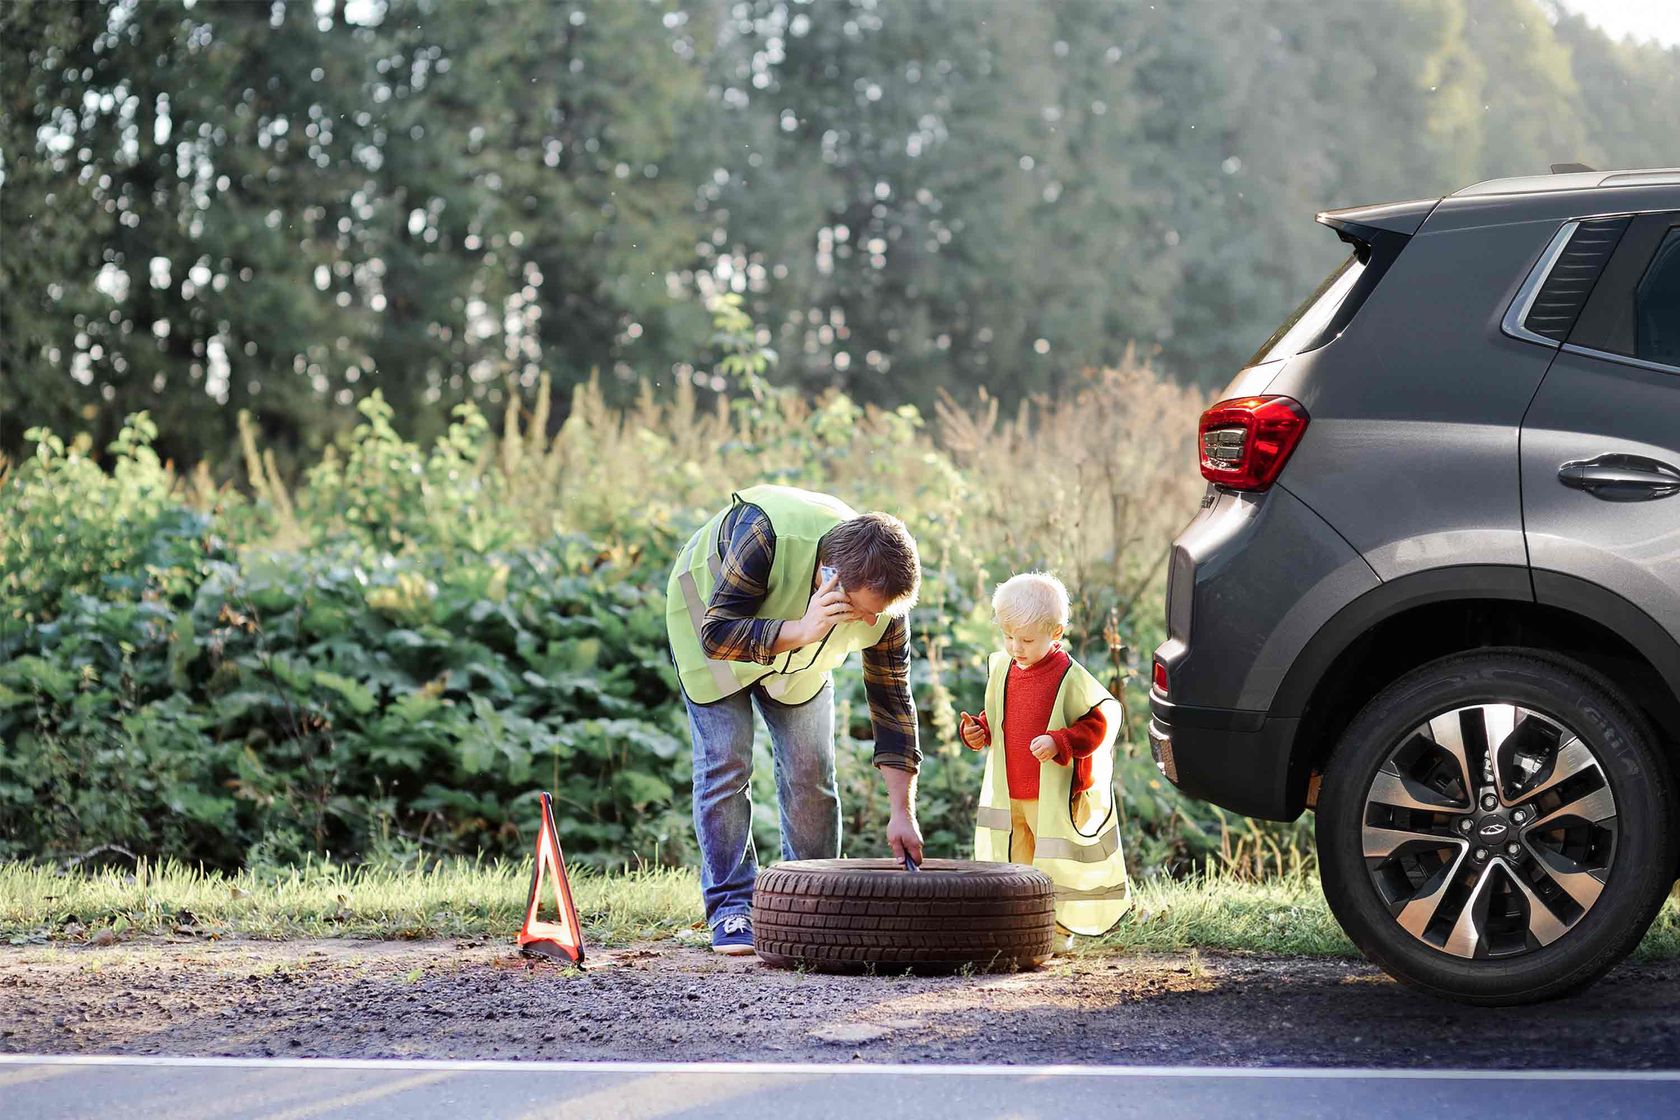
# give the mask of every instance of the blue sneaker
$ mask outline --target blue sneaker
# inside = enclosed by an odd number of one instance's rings
[[[711,931],[712,945],[713,951],[720,954],[738,956],[754,954],[752,923],[747,915],[732,915],[722,919]]]

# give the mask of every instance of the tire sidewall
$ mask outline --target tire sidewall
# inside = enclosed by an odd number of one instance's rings
[[[857,971],[871,968],[1000,971],[1034,967],[1053,954],[1054,884],[1040,870],[1014,864],[930,859],[915,873],[887,860],[819,860],[786,862],[760,871],[753,899],[754,944],[762,961],[775,967],[808,967],[824,971]]]
[[[1366,955],[1399,979],[1441,995],[1487,1002],[1517,1002],[1554,996],[1591,981],[1625,955],[1643,934],[1668,891],[1675,857],[1667,772],[1644,723],[1619,701],[1606,682],[1576,667],[1521,654],[1493,652],[1445,659],[1410,673],[1379,694],[1352,722],[1327,767],[1317,821],[1318,848],[1326,898],[1343,928]],[[1377,770],[1407,733],[1437,714],[1482,703],[1514,703],[1552,718],[1583,739],[1598,759],[1617,803],[1618,837],[1611,871],[1600,898],[1573,928],[1550,946],[1509,960],[1466,960],[1426,945],[1399,926],[1380,897],[1365,866],[1361,835],[1365,800]]]

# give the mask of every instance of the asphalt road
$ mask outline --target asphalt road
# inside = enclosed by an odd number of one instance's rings
[[[1528,1120],[1672,1116],[1680,1072],[1213,1069],[1197,1067],[943,1066],[620,1063],[183,1058],[0,1055],[0,1115],[4,1120],[146,1118],[427,1120],[487,1116],[517,1120],[673,1120],[710,1117],[816,1120],[845,1116],[1056,1118],[1081,1115],[1109,1117],[1358,1117],[1374,1119],[1518,1114]]]

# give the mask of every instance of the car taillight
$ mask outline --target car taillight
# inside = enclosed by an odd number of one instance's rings
[[[1211,482],[1237,490],[1265,490],[1275,481],[1307,428],[1309,417],[1305,409],[1292,398],[1281,396],[1261,396],[1220,401],[1202,414],[1199,426],[1201,474]]]
[[[1166,667],[1161,661],[1155,660],[1153,667],[1153,687],[1164,697],[1169,695],[1169,685]]]

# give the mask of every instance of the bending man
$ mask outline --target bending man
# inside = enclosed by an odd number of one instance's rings
[[[901,520],[882,513],[859,514],[833,497],[789,487],[766,485],[743,490],[691,538],[680,554],[668,584],[668,633],[689,717],[694,750],[693,808],[706,913],[715,951],[739,955],[753,952],[750,910],[757,863],[751,836],[754,706],[768,727],[773,752],[784,859],[834,858],[840,851],[840,808],[835,779],[835,738],[832,671],[854,650],[862,650],[865,685],[874,731],[874,763],[886,781],[891,807],[887,838],[895,858],[922,859],[922,841],[914,811],[916,772],[920,761],[916,714],[909,687],[910,634],[904,617],[915,601],[921,580],[916,545]]]

